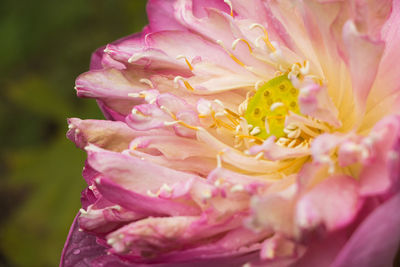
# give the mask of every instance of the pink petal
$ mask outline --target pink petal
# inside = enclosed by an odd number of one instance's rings
[[[291,23],[289,29],[294,28],[294,29],[298,28],[298,24],[303,26],[308,38],[302,38],[311,41],[308,45],[306,40],[302,42],[296,39],[301,38],[302,30],[298,31],[296,36],[292,37],[301,47],[303,52],[307,58],[314,58],[312,51],[317,55],[316,63],[323,73],[328,82],[338,78],[337,71],[340,67],[341,61],[338,60],[339,54],[337,48],[341,39],[342,25],[338,19],[342,14],[347,15],[344,11],[344,7],[345,3],[342,1],[314,1],[306,0],[308,1],[298,2],[298,10],[301,15],[301,21]],[[336,31],[340,32],[339,36],[332,35]],[[285,14],[291,20],[290,12]]]
[[[185,215],[195,215],[199,214],[200,210],[197,206],[193,205],[193,202],[187,201],[185,203],[181,203],[166,199],[162,199],[157,197],[150,197],[146,194],[137,193],[137,192],[126,189],[109,179],[105,178],[98,179],[97,187],[100,193],[108,200],[136,213],[142,214],[148,216],[170,215],[174,216]]]
[[[91,59],[90,70],[94,70],[112,67],[119,69],[126,69],[125,64],[123,64],[127,62],[127,55],[131,54],[139,47],[143,45],[144,37],[149,31],[148,27],[145,27],[142,32],[130,35],[113,42],[106,46],[101,47],[94,52]]]
[[[224,168],[218,167],[208,174],[207,179],[209,181],[212,183],[224,182],[228,182],[233,185],[239,184],[249,186],[265,187],[266,185],[270,183],[270,181],[268,181],[262,176],[246,175],[235,172],[229,170]],[[222,179],[224,181],[222,181],[218,179]]]
[[[284,147],[280,146],[275,143],[275,136],[272,136],[268,138],[268,139],[264,141],[262,145],[255,145],[250,148],[249,151],[251,155],[255,155],[261,152],[265,153],[264,154],[264,158],[268,159],[269,160],[279,160],[291,158],[295,158],[305,156],[309,154],[310,153],[309,149],[304,147],[298,148],[292,148]]]
[[[182,98],[174,95],[170,93],[165,93],[157,96],[157,98],[156,102],[159,107],[163,107],[174,114],[178,113],[179,111],[186,110],[194,110],[194,107],[190,105]]]
[[[163,166],[174,169],[180,171],[186,172],[193,173],[200,175],[203,177],[207,176],[209,172],[215,168],[215,158],[207,158],[203,156],[199,157],[199,156],[190,157],[183,160],[176,160],[168,159],[162,155],[151,155],[147,153],[142,152],[138,150],[131,150],[130,153],[135,156],[157,164]]]
[[[264,1],[258,0],[231,0],[233,9],[237,16],[241,18],[250,20],[254,23],[259,23],[266,26],[268,30],[268,35],[270,36],[271,40],[284,42],[285,46],[292,47],[291,41],[289,36],[285,29],[279,20],[275,16],[268,5]]]
[[[146,88],[143,84],[139,82],[139,78],[131,73],[126,72],[114,69],[103,69],[101,70],[95,70],[82,74],[77,78],[75,87],[77,91],[77,95],[80,97],[86,97],[99,99],[104,108],[109,108],[112,112],[116,112],[122,114],[129,114],[133,106],[142,102],[142,99],[130,97],[129,94],[138,93]]]
[[[86,233],[79,230],[77,219],[79,215],[79,212],[71,227],[63,250],[60,263],[60,267],[90,266],[90,263],[93,259],[106,253],[106,249],[98,244],[97,244],[95,236]]]
[[[260,255],[261,259],[268,259],[270,260],[278,258],[284,258],[293,257],[295,256],[297,244],[296,245],[293,241],[289,240],[278,234],[275,234],[273,237],[266,239],[263,243],[261,251],[260,250]]]
[[[151,30],[155,32],[167,30],[186,30],[173,16],[174,12],[174,0],[149,0],[146,9],[148,17]]]
[[[176,116],[178,120],[183,122],[192,127],[195,127],[200,125],[199,117],[197,112],[192,110],[183,110],[178,112],[177,112]],[[196,130],[192,128],[187,128],[189,127],[178,124],[174,124],[173,127],[175,131],[178,136],[186,137],[195,139],[196,135]]]
[[[382,27],[387,20],[391,12],[392,8],[392,4],[393,0],[357,0],[353,1],[354,17],[355,24],[358,30],[362,33],[369,36],[373,39],[380,39]]]
[[[103,208],[93,208],[91,207],[87,208],[87,211],[81,210],[81,216],[79,217],[79,221],[80,227],[86,231],[93,233],[100,234],[108,233],[114,230],[124,224],[141,218],[145,216],[128,210],[116,205]]]
[[[214,221],[204,216],[200,217],[190,216],[181,216],[158,218],[149,218],[137,221],[127,225],[108,235],[107,237],[115,252],[129,253],[129,256],[136,256],[144,254],[154,253],[162,257],[162,254],[184,247],[195,247],[197,242],[207,243],[208,240],[218,239],[218,235],[234,229],[240,226],[243,216],[239,215]],[[148,261],[144,257],[142,261]]]
[[[216,267],[223,266],[240,266],[249,261],[256,261],[259,257],[260,244],[256,242],[263,239],[269,233],[255,233],[242,227],[228,232],[218,240],[195,247],[173,252],[165,255],[159,258],[159,262],[170,262],[189,261],[196,266],[212,266]],[[212,265],[208,265],[209,262]]]
[[[347,243],[341,251],[332,265],[332,267],[363,266],[373,267],[388,266],[394,266],[394,259],[397,252],[400,240],[400,213],[397,211],[400,206],[400,194],[397,193],[370,214],[361,224],[356,230]]]
[[[343,32],[343,40],[345,48],[345,55],[350,71],[352,80],[352,84],[355,96],[355,101],[359,112],[363,112],[366,104],[366,101],[371,89],[378,71],[378,67],[384,50],[385,45],[383,41],[373,41],[368,36],[362,35],[351,21],[349,21],[344,25]]]
[[[125,116],[127,116],[120,113],[115,111],[106,105],[105,102],[99,99],[96,101],[99,107],[99,108],[102,112],[107,120],[118,121],[125,121]]]
[[[329,235],[322,238],[312,240],[308,246],[306,251],[299,261],[293,266],[297,267],[314,267],[331,266],[332,263],[337,255],[346,243],[348,239],[348,233],[344,230],[340,231],[337,231]]]
[[[371,132],[370,137],[373,141],[374,152],[371,162],[365,166],[360,174],[360,194],[364,195],[381,194],[389,191],[392,185],[399,183],[398,169],[400,157],[399,159],[400,122],[399,117],[391,116],[383,119],[375,125],[374,129]]]
[[[142,136],[137,138],[132,141],[131,146],[139,148],[151,148],[156,149],[162,153],[167,159],[179,159],[181,160],[196,156],[201,157],[209,157],[214,158],[214,156],[209,154],[209,152],[204,145],[197,141],[172,135],[168,136],[162,136]]]
[[[326,179],[318,184],[298,200],[296,208],[296,220],[299,226],[305,229],[313,229],[321,224],[325,225],[328,231],[332,231],[345,226],[352,222],[356,215],[362,203],[359,199],[357,189],[357,184],[353,177],[339,176],[333,176]]]
[[[308,84],[300,85],[299,104],[301,113],[305,115],[309,115],[314,118],[324,121],[337,128],[341,127],[341,123],[338,119],[338,110],[334,105],[328,93],[328,89],[324,86],[311,82],[313,83]]]
[[[75,118],[68,119],[69,129],[67,133],[67,137],[82,149],[90,143],[108,150],[121,151],[128,148],[132,139],[136,137],[138,133],[131,129],[124,123],[120,122],[96,120],[82,120]]]
[[[325,163],[324,159],[330,155],[335,148],[336,148],[345,140],[346,136],[344,136],[337,134],[331,134],[325,133],[316,137],[313,141],[311,145],[311,149],[313,160],[314,162]]]
[[[102,60],[104,52],[105,46],[103,46],[99,48],[95,50],[96,51],[92,53],[90,64],[90,70],[96,70],[101,69],[103,68],[102,64]]]
[[[382,59],[373,89],[368,100],[371,107],[369,111],[370,115],[367,119],[366,117],[364,124],[370,122],[369,126],[372,125],[384,115],[388,114],[392,110],[397,111],[399,106],[398,101],[400,90],[400,86],[398,82],[398,78],[400,74],[400,69],[396,67],[398,60],[400,56],[398,48],[400,44],[400,28],[396,26],[400,18],[400,3],[397,1],[393,1],[392,12],[389,18],[385,23],[382,29],[382,38],[385,42],[385,48]],[[369,118],[371,117],[375,118],[372,120]]]
[[[189,62],[193,62],[197,58],[201,61],[212,62],[218,65],[222,65],[227,68],[236,72],[239,71],[243,72],[245,70],[237,66],[237,65],[220,46],[203,38],[200,36],[189,32],[175,31],[164,31],[153,33],[147,36],[146,41],[147,46],[161,51],[167,56],[176,64],[178,63],[188,69],[184,59],[177,59],[177,56],[182,55],[186,57]]]
[[[176,7],[176,17],[189,29],[204,37],[206,39],[215,42],[218,40],[226,47],[230,47],[234,41],[238,38],[244,37],[240,30],[240,27],[234,23],[233,19],[230,15],[215,9],[208,9],[208,16],[200,19],[195,17],[193,13],[193,5],[191,1],[187,0],[182,0],[177,2]],[[235,56],[246,65],[261,71],[266,69],[270,69],[270,66],[252,57],[247,46],[237,46],[234,52]],[[227,62],[221,61],[228,69],[231,65],[239,70],[242,68],[242,71],[248,72],[242,67],[231,59]],[[224,56],[224,53],[219,54]],[[225,63],[232,63],[233,64],[227,64]]]
[[[104,150],[92,146],[87,148],[88,152],[88,162],[92,168],[101,173],[108,178],[127,189],[146,194],[148,190],[157,190],[165,183],[171,185],[180,182],[186,182],[192,179],[199,179],[197,176],[160,166],[156,164],[142,160],[138,158]]]
[[[275,169],[279,169],[279,165],[275,162],[266,161],[262,160],[258,160],[253,157],[247,156],[243,153],[235,149],[233,149],[229,146],[223,143],[215,137],[205,130],[200,128],[197,132],[197,137],[199,141],[203,142],[209,146],[210,154],[212,150],[216,156],[218,151],[224,152],[221,155],[222,160],[228,163],[241,169],[246,170],[251,172],[262,173],[271,173]]]
[[[253,198],[251,205],[252,213],[249,222],[249,226],[255,230],[266,229],[270,230],[274,232],[282,233],[284,235],[294,237],[298,237],[298,232],[294,224],[294,200],[285,197],[279,194],[268,194],[259,198]]]
[[[77,93],[79,97],[89,97],[93,98],[97,97],[118,98],[128,98],[128,93],[137,93],[143,90],[143,84],[138,83],[134,83],[125,76],[130,74],[128,73],[113,69],[104,69],[100,70],[90,71],[79,76],[76,81],[76,87]],[[130,98],[131,100],[134,98]]]
[[[193,0],[193,13],[195,16],[200,18],[208,15],[207,10],[207,9],[212,8],[214,8],[224,12],[228,14],[230,14],[230,9],[228,5],[221,0]]]
[[[172,117],[163,110],[159,108],[156,104],[140,104],[142,105],[137,105],[133,108],[131,113],[126,117],[126,121],[127,125],[136,130],[141,131],[156,129],[166,127],[165,122],[169,122],[174,121]]]

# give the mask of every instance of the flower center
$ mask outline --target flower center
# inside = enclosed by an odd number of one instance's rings
[[[301,114],[299,109],[298,100],[299,90],[293,86],[291,82],[287,77],[287,75],[282,75],[272,79],[258,89],[256,93],[249,101],[244,116],[248,123],[252,125],[254,129],[259,129],[254,135],[263,139],[265,139],[272,135],[278,138],[285,136],[285,117],[291,111],[297,114]]]

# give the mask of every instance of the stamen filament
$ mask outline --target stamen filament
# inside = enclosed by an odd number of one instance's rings
[[[251,54],[252,52],[253,54],[253,50],[248,41],[242,38],[239,38],[235,40],[232,44],[232,49],[234,50],[239,42],[241,41],[245,43],[247,46]]]
[[[240,115],[234,112],[227,108],[225,108],[225,111],[234,117],[238,119],[240,118]]]
[[[239,134],[235,136],[241,138],[246,138],[256,140],[262,142],[263,142],[265,141],[261,138],[254,136],[252,136]]]
[[[177,76],[174,78],[174,82],[178,84],[179,81],[182,81],[187,89],[190,91],[194,91],[195,90],[190,84],[190,83],[181,76]]]
[[[164,122],[164,124],[168,126],[169,125],[177,124],[181,124],[181,125],[193,130],[199,130],[199,127],[193,126],[188,124],[181,120],[178,120],[175,114],[174,114],[170,111],[164,106],[161,106],[160,108],[169,114],[175,121],[171,122]]]
[[[231,1],[227,0],[224,0],[224,4],[225,3],[229,6],[230,10],[230,16],[233,17],[234,16],[233,11],[233,7]]]
[[[217,40],[216,42],[223,48],[234,61],[238,64],[243,67],[246,67],[246,65],[242,62],[233,54],[226,48],[221,40]]]
[[[267,47],[273,52],[277,51],[276,50],[276,49],[269,40],[268,32],[267,31],[264,26],[260,25],[262,24],[255,23],[250,26],[250,29],[259,28],[264,31],[264,35],[263,39]]]
[[[193,71],[194,68],[193,67],[189,61],[186,57],[182,55],[179,55],[175,58],[177,59],[181,59],[183,58],[191,71]]]

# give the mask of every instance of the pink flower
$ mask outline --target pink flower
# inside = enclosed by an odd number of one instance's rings
[[[61,266],[146,266],[151,263],[160,266],[250,266],[392,266],[400,240],[400,150],[400,82],[400,1],[380,0],[322,1],[252,0],[150,0],[147,7],[150,24],[141,33],[126,37],[99,49],[93,54],[90,71],[81,75],[76,82],[77,96],[95,98],[108,121],[69,119],[68,137],[88,153],[83,174],[89,187],[82,193],[82,208],[73,225],[63,253]]]

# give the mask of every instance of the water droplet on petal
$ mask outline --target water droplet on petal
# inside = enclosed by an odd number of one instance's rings
[[[73,252],[74,255],[77,255],[81,252],[80,249],[75,249]]]

